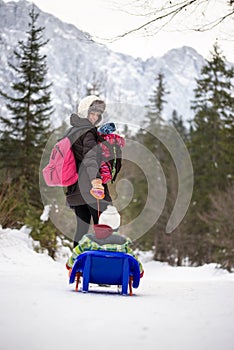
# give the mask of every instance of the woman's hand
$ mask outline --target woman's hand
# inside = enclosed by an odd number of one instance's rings
[[[98,178],[95,179],[91,181],[92,187],[90,191],[90,193],[94,198],[99,199],[103,199],[105,196],[104,192],[104,188],[102,184],[102,180]]]

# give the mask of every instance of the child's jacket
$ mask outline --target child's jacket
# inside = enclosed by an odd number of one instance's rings
[[[105,238],[99,239],[101,238],[96,238],[95,234],[88,234],[84,235],[77,245],[73,250],[71,257],[68,260],[67,267],[73,268],[72,267],[77,256],[86,251],[95,250],[114,251],[119,252],[123,252],[127,253],[131,255],[138,261],[141,275],[143,275],[143,267],[137,256],[133,252],[131,247],[132,243],[131,239],[128,238],[121,235],[116,231],[109,236]]]

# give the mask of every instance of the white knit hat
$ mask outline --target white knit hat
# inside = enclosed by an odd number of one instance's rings
[[[91,105],[94,101],[99,101],[104,102],[101,98],[95,95],[90,95],[88,96],[87,96],[80,101],[78,108],[78,116],[81,118],[87,118],[88,114],[88,111]]]
[[[109,205],[108,205],[106,210],[102,212],[99,218],[99,224],[107,225],[111,227],[113,230],[117,229],[120,225],[120,215],[117,210],[116,207]]]

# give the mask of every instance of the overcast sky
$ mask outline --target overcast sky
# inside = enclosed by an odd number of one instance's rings
[[[230,19],[221,25],[212,30],[200,33],[193,31],[191,23],[194,20],[205,23],[208,12],[210,16],[209,19],[213,20],[222,13],[228,0],[207,0],[204,7],[205,15],[201,16],[201,10],[198,14],[194,12],[191,16],[183,15],[176,18],[173,23],[166,27],[156,35],[152,35],[145,30],[146,35],[138,34],[129,36],[111,43],[105,40],[121,34],[126,30],[130,30],[136,25],[142,23],[142,17],[130,15],[116,8],[113,0],[70,0],[60,1],[34,0],[34,2],[39,8],[45,12],[51,13],[65,22],[74,24],[78,28],[91,34],[94,40],[99,41],[109,46],[111,49],[145,59],[151,56],[161,56],[170,49],[179,47],[186,45],[193,47],[207,59],[216,39],[218,39],[219,44],[224,54],[229,61],[234,62],[234,20]],[[119,4],[122,9],[126,9],[126,5],[130,3],[130,0],[120,0],[114,2]],[[3,0],[6,2],[10,0]]]

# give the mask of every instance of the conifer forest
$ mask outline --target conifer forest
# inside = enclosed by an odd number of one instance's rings
[[[175,266],[199,266],[213,261],[230,272],[234,269],[234,117],[234,67],[228,64],[217,42],[215,42],[211,53],[202,69],[194,91],[194,99],[191,103],[193,118],[187,122],[179,110],[175,110],[165,123],[163,111],[170,90],[163,72],[155,75],[155,85],[149,93],[150,98],[145,107],[146,113],[141,126],[134,134],[127,126],[123,132],[125,137],[146,147],[159,161],[166,180],[167,194],[161,215],[152,227],[141,237],[134,242],[135,249],[153,251],[154,259]],[[8,113],[0,118],[0,223],[1,227],[19,228],[25,225],[31,227],[31,235],[39,243],[38,250],[47,250],[49,255],[55,259],[58,241],[70,245],[63,233],[59,231],[51,221],[42,222],[40,218],[44,208],[39,187],[39,171],[42,154],[49,137],[54,133],[60,134],[64,127],[54,130],[50,122],[54,112],[50,89],[53,82],[48,81],[48,70],[46,58],[42,50],[49,42],[43,39],[44,28],[37,25],[38,15],[32,6],[29,15],[29,22],[26,41],[19,41],[14,52],[14,64],[9,64],[9,68],[12,72],[12,95],[0,90],[0,94],[4,97]],[[182,221],[171,233],[166,232],[166,225],[175,202],[179,184],[175,164],[170,152],[160,140],[152,135],[166,132],[169,126],[175,129],[185,144],[192,162],[193,172],[193,191],[189,206]],[[132,200],[121,213],[123,224],[127,222],[138,215],[143,210],[150,190],[143,172],[131,161],[123,158],[122,167],[117,180],[128,178],[134,189]],[[115,197],[116,183],[109,186],[113,196]],[[90,82],[87,81],[87,95],[91,93]],[[146,126],[152,133],[145,132]],[[98,91],[98,81],[94,90]],[[178,147],[175,143],[172,147]]]

